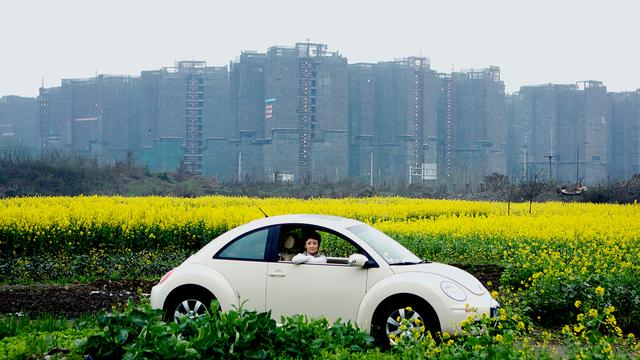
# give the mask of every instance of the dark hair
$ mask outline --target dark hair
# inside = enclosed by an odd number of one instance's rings
[[[305,231],[304,236],[305,242],[309,239],[314,239],[318,241],[319,244],[321,241],[321,237],[319,233],[313,230],[307,230],[309,231]]]

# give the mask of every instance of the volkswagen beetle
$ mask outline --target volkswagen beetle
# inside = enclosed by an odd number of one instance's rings
[[[151,291],[151,304],[154,308],[163,309],[168,322],[184,316],[194,317],[204,313],[215,298],[223,311],[239,307],[260,312],[270,311],[273,319],[279,322],[283,316],[303,314],[311,318],[323,317],[332,322],[338,319],[355,323],[362,329],[370,332],[380,344],[393,343],[402,336],[424,335],[428,331],[434,333],[440,331],[454,332],[467,317],[493,316],[499,306],[484,286],[472,275],[456,267],[422,260],[384,233],[362,222],[337,216],[298,214],[262,218],[234,228],[214,239],[180,265],[167,273]],[[321,236],[321,250],[328,260],[322,264],[294,264],[291,260],[292,256],[304,250],[303,233],[313,231]]]

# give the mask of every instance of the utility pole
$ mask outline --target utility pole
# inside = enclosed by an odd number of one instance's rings
[[[241,182],[242,178],[241,176],[242,170],[242,153],[240,150],[238,158],[238,182]]]
[[[576,187],[579,181],[579,146],[576,146]]]
[[[556,157],[553,155],[546,155],[548,156],[544,156],[549,159],[549,182],[553,181],[552,180],[552,158]]]
[[[373,153],[371,150],[370,155],[370,186],[373,187]]]
[[[527,179],[528,179],[528,158],[527,147],[528,147],[527,143],[524,143],[522,147],[523,148],[524,160],[524,178]]]

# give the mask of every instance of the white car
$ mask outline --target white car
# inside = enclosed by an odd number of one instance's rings
[[[273,319],[278,322],[284,316],[303,314],[311,318],[323,317],[332,322],[340,319],[344,322],[350,321],[371,334],[382,344],[394,341],[403,336],[421,336],[427,331],[442,331],[453,332],[459,329],[461,322],[469,317],[494,316],[499,306],[484,286],[472,275],[456,267],[422,260],[387,235],[360,221],[333,216],[300,214],[266,217],[237,227],[219,236],[174,269],[167,273],[151,291],[151,306],[164,310],[168,321],[184,316],[196,316],[205,312],[213,299],[217,299],[223,312],[240,307],[261,312],[270,310]],[[294,264],[290,260],[293,255],[304,250],[302,234],[314,231],[322,236],[321,251],[327,258],[327,264]]]

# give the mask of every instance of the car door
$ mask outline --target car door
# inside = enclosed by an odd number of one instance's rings
[[[265,295],[267,266],[266,255],[268,251],[269,237],[274,235],[274,227],[258,229],[242,235],[232,241],[214,256],[215,267],[230,284],[244,309],[265,312]]]
[[[275,259],[267,264],[266,293],[266,308],[272,311],[272,318],[279,322],[282,316],[289,316],[297,314],[304,314],[311,318],[318,318],[323,317],[333,322],[339,318],[345,321],[356,321],[358,308],[366,290],[368,270],[360,267],[352,267],[345,264],[334,263],[320,264],[302,264],[296,265],[289,261],[276,261]],[[315,229],[326,237],[328,233],[333,237],[334,247],[340,248],[343,253],[346,245],[339,241],[349,241],[335,233],[330,233],[324,229]],[[347,243],[346,248],[354,245]]]

